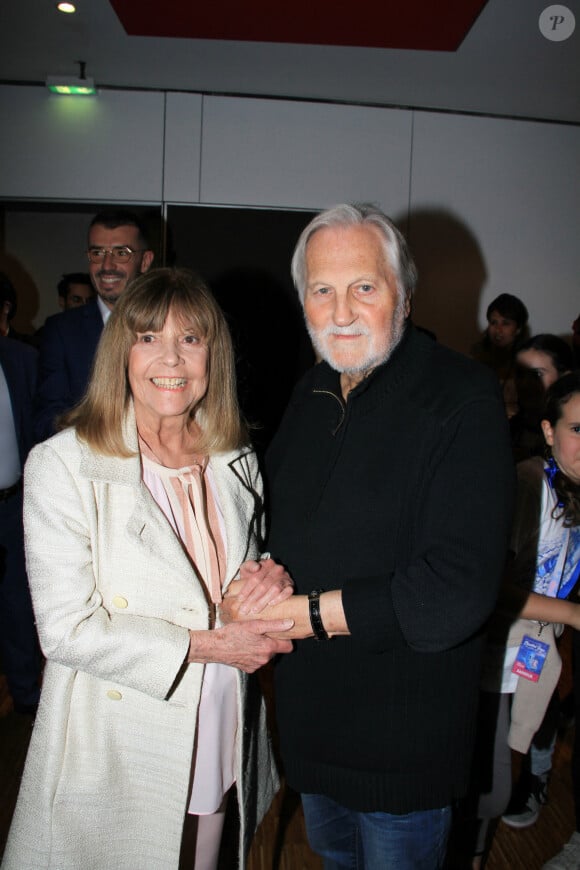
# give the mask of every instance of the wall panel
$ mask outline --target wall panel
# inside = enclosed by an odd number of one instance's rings
[[[54,199],[69,205],[97,203],[207,205],[218,207],[315,210],[344,200],[371,200],[379,203],[408,233],[420,274],[414,318],[450,346],[467,351],[483,329],[485,309],[492,298],[505,290],[521,297],[529,308],[531,332],[549,331],[568,336],[579,307],[580,251],[576,238],[580,219],[580,126],[417,111],[305,102],[137,91],[101,91],[96,99],[78,100],[50,96],[43,87],[0,86],[0,112],[4,128],[0,140],[0,199],[36,203],[46,209]],[[53,302],[55,274],[70,268],[65,249],[61,262],[35,263],[35,282],[42,300],[35,321]],[[28,235],[21,216],[11,228],[7,212],[4,242],[27,239],[17,247],[20,255],[38,249],[39,242]]]
[[[167,93],[166,99],[165,138],[163,198],[167,202],[182,203],[195,203],[199,201],[202,97],[198,94],[176,93]]]
[[[164,94],[139,91],[100,91],[95,98],[80,98],[52,95],[43,87],[1,86],[0,91],[0,112],[3,134],[0,138],[0,196],[11,198],[51,198],[80,200],[160,202],[162,197]]]
[[[416,309],[418,318],[433,329],[442,341],[466,350],[486,323],[484,314],[490,301],[503,291],[519,296],[529,309],[531,333],[550,332],[567,335],[580,307],[580,247],[577,240],[580,223],[580,127],[501,119],[420,112],[415,116],[410,224],[410,240],[421,270]]]
[[[316,209],[347,200],[378,200],[390,211],[406,209],[408,200],[412,115],[410,111],[270,100],[204,97],[201,200],[206,203]]]

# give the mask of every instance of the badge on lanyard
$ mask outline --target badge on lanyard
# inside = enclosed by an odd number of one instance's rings
[[[533,682],[538,681],[546,659],[550,645],[539,640],[525,635],[523,638],[511,671],[517,675]]]

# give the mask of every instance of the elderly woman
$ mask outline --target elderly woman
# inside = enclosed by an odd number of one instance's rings
[[[28,570],[41,645],[47,660],[40,704],[3,866],[7,870],[80,870],[209,868],[216,867],[226,795],[235,782],[240,813],[239,865],[244,867],[248,844],[278,785],[266,732],[262,699],[250,674],[276,654],[291,651],[291,641],[267,636],[293,626],[287,619],[220,625],[219,604],[229,583],[240,576],[245,610],[251,614],[285,599],[293,590],[286,573],[267,558],[257,562],[262,526],[262,487],[254,452],[249,448],[236,403],[231,344],[224,318],[206,287],[189,272],[162,268],[143,275],[122,295],[104,331],[86,397],[65,419],[66,429],[33,450],[25,470],[25,523]],[[187,817],[198,822],[192,837]]]

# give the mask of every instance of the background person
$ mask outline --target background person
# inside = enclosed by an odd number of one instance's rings
[[[87,251],[90,277],[96,293],[96,299],[83,306],[47,318],[41,333],[38,385],[35,403],[35,439],[41,441],[55,433],[57,416],[73,407],[82,398],[87,385],[95,353],[103,328],[116,302],[131,281],[151,267],[154,255],[146,236],[146,230],[136,214],[123,210],[102,211],[94,217],[89,227]]]
[[[239,861],[242,868],[250,840],[278,785],[265,728],[263,704],[256,683],[248,676],[276,654],[290,651],[292,643],[265,635],[291,627],[291,620],[256,621],[221,627],[214,617],[223,592],[245,562],[258,557],[263,518],[260,475],[237,409],[231,340],[222,313],[202,282],[186,272],[162,268],[141,277],[122,296],[105,330],[86,397],[66,418],[70,427],[31,451],[25,474],[25,525],[29,575],[40,640],[47,660],[39,710],[3,864],[4,870],[68,870],[128,867],[146,870],[178,870],[185,815],[198,821],[193,853],[181,855],[185,866],[206,870],[216,867],[226,795],[235,781],[241,816]],[[270,560],[245,565],[247,605],[251,610],[292,593],[288,576]]]
[[[32,443],[32,402],[36,381],[37,351],[21,342],[0,336],[0,619],[0,657],[15,711],[20,714],[35,715],[40,695],[41,659],[26,572],[22,510],[22,470]]]
[[[267,455],[271,519],[269,548],[292,574],[298,594],[263,613],[293,618],[296,650],[275,664],[275,693],[282,759],[288,784],[302,795],[309,842],[328,867],[426,869],[443,866],[452,804],[467,790],[477,702],[483,625],[494,607],[511,515],[513,469],[506,421],[496,380],[480,365],[443,347],[413,327],[408,314],[417,274],[405,242],[395,225],[375,205],[341,205],[317,215],[300,236],[291,267],[313,344],[321,360],[298,385]],[[222,607],[235,617],[235,599],[227,596]]]
[[[558,336],[544,333],[533,336],[519,345],[516,355],[517,363],[533,371],[541,382],[545,391],[564,374],[572,371],[575,367],[573,352],[569,344]]]
[[[59,307],[64,311],[74,308],[78,308],[95,299],[95,291],[88,273],[76,272],[78,273],[68,273],[63,275],[57,286]],[[44,325],[35,331],[35,339],[39,346],[42,342],[44,333],[45,326]]]
[[[478,867],[491,846],[487,833],[489,822],[504,813],[511,791],[511,749],[526,753],[534,736],[540,727],[560,674],[561,662],[555,641],[564,623],[580,630],[580,608],[577,592],[580,581],[580,373],[572,372],[553,383],[547,392],[545,411],[541,425],[549,454],[547,461],[536,456],[518,464],[518,495],[510,548],[512,557],[507,569],[506,586],[490,627],[488,645],[484,659],[480,728],[481,740],[475,755],[476,763],[492,758],[490,769],[481,771],[487,784],[481,791],[478,816],[480,820],[474,867]],[[537,795],[547,784],[547,774],[538,774],[534,785]],[[526,657],[526,649],[536,653],[535,662]]]
[[[517,297],[507,293],[502,293],[489,304],[486,313],[488,325],[482,339],[472,350],[472,356],[494,371],[499,380],[502,390],[505,408],[509,420],[518,411],[516,390],[514,379],[515,354],[520,342],[524,340],[528,319],[528,312],[522,301]]]
[[[545,403],[545,392],[560,376],[575,369],[574,358],[570,345],[556,335],[546,334],[538,334],[519,345],[516,355],[516,363],[514,378],[516,387],[518,411],[510,420],[510,428],[514,457],[517,462],[535,455],[543,455],[545,443],[540,425]]]
[[[17,311],[17,294],[12,282],[5,273],[0,272],[0,337],[5,337],[35,346],[37,344],[35,336],[17,332],[12,325],[12,321]]]
[[[74,272],[76,273],[67,273],[63,275],[57,286],[59,301],[59,305],[62,310],[67,310],[71,308],[76,308],[86,304],[95,298],[95,292],[89,273]]]
[[[541,423],[544,414],[546,390],[562,376],[575,368],[571,346],[558,336],[549,334],[538,334],[521,344],[517,353],[515,378],[518,398],[518,412],[510,421],[514,458],[518,462],[533,456],[545,456],[545,443]],[[558,728],[562,715],[572,715],[573,697],[568,697],[561,702],[557,689],[551,700],[541,725],[534,736],[529,752],[522,761],[519,778],[513,789],[510,801],[502,816],[503,821],[509,826],[518,829],[526,828],[537,821],[541,808],[548,801],[548,785]]]

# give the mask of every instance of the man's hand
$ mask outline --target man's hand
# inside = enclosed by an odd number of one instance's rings
[[[289,619],[292,625],[281,632],[268,630],[269,637],[281,637],[293,639],[303,639],[314,636],[310,619],[310,610],[308,596],[295,594],[285,598],[278,604],[267,604],[258,615],[244,615],[240,613],[239,599],[232,589],[232,594],[225,597],[219,609],[222,624],[237,623],[246,624],[250,621],[265,620],[263,621]],[[331,590],[320,595],[320,607],[322,620],[329,637],[350,635],[343,608],[341,590]],[[239,584],[244,581],[235,581]]]
[[[268,557],[259,561],[249,560],[242,564],[239,573],[240,580],[231,583],[224,597],[224,601],[235,596],[237,600],[231,611],[243,618],[260,613],[268,606],[276,605],[287,599],[293,594],[294,586],[292,579],[283,567]]]

